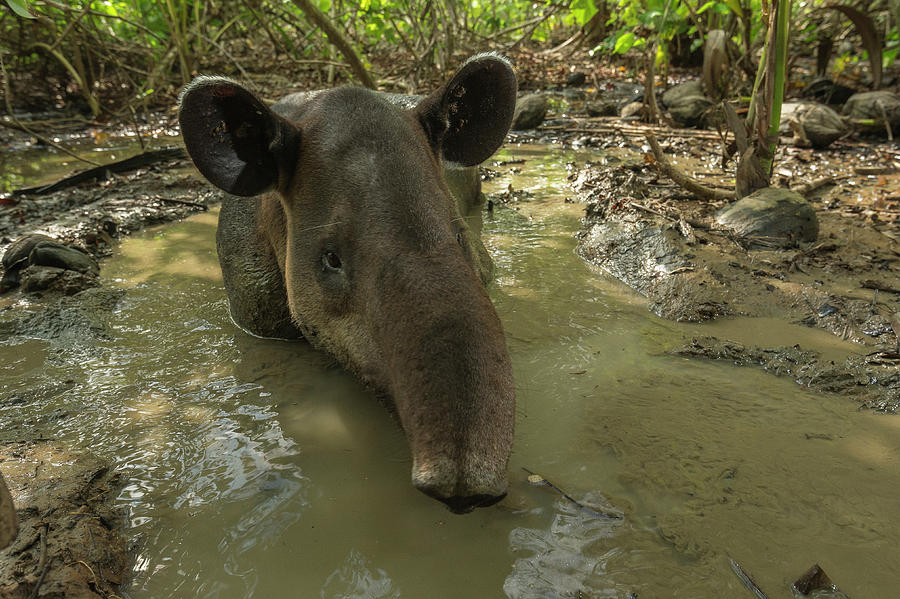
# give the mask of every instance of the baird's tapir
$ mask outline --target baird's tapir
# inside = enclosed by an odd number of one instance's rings
[[[501,324],[483,285],[491,278],[491,263],[477,234],[467,225],[443,172],[464,173],[490,157],[503,142],[514,113],[517,82],[507,59],[486,53],[470,58],[444,86],[416,103],[354,86],[290,95],[270,107],[237,83],[219,77],[199,77],[187,86],[181,97],[179,117],[185,146],[198,170],[212,183],[232,195],[222,204],[217,233],[217,248],[233,321],[249,332],[262,337],[303,338],[327,352],[392,401],[411,448],[413,486],[462,513],[500,501],[507,491],[506,471],[514,432],[515,395],[511,364]]]

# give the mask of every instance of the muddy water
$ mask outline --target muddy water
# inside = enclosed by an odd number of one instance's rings
[[[11,145],[0,152],[0,193],[10,192],[15,189],[52,183],[76,171],[92,168],[92,164],[80,160],[41,143]],[[144,150],[133,132],[114,136],[95,130],[87,130],[82,134],[64,139],[56,138],[52,141],[60,142],[81,157],[97,164],[107,164],[133,156]],[[181,143],[177,132],[161,127],[154,127],[142,133],[143,146],[148,150]]]
[[[572,253],[581,208],[564,202],[564,163],[575,155],[520,149],[506,151],[505,159],[526,158],[525,175],[506,175],[490,183],[493,189],[531,189],[535,198],[495,209],[483,228],[497,265],[497,282],[490,291],[507,332],[517,380],[517,427],[509,497],[496,507],[457,517],[410,487],[406,440],[388,413],[349,375],[303,344],[251,338],[229,322],[214,247],[215,214],[132,237],[103,269],[107,284],[127,291],[108,321],[110,339],[97,346],[61,353],[37,340],[3,347],[2,393],[52,380],[72,380],[64,389],[0,411],[0,418],[30,418],[36,431],[110,458],[128,479],[116,502],[126,510],[138,557],[133,585],[122,593],[128,597],[356,597],[361,598],[750,597],[730,568],[729,557],[740,563],[772,598],[791,596],[787,586],[816,561],[850,597],[893,597],[900,584],[894,558],[900,533],[900,419],[857,411],[849,400],[805,392],[791,381],[746,368],[667,356],[667,350],[698,331],[652,318],[640,297],[589,268]],[[719,334],[792,337],[779,322],[723,324]],[[523,467],[541,474],[591,510],[580,508],[545,486],[531,486]],[[813,336],[796,341],[839,354],[852,348]]]

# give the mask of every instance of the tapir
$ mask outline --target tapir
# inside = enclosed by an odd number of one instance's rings
[[[496,54],[474,55],[438,90],[419,100],[409,100],[353,86],[293,94],[269,106],[239,84],[225,78],[201,76],[187,85],[180,98],[179,117],[184,143],[195,166],[206,179],[227,193],[218,220],[217,249],[233,322],[256,336],[292,339],[302,338],[330,354],[384,397],[394,409],[411,449],[413,486],[459,513],[494,504],[507,494],[506,471],[514,433],[515,394],[511,364],[501,323],[484,287],[491,276],[490,258],[463,213],[447,182],[445,171],[459,181],[494,153],[504,141],[514,112],[517,83],[509,62]]]

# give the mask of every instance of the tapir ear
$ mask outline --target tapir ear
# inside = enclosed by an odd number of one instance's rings
[[[474,166],[489,158],[502,144],[509,129],[515,108],[517,85],[516,78],[508,60],[496,54],[481,54],[470,58],[459,70],[447,84],[422,101],[417,109],[420,120],[433,146],[441,150],[444,160],[467,166]]]
[[[277,187],[287,172],[286,165],[295,154],[300,132],[286,121],[275,114],[250,92],[233,81],[223,78],[202,76],[189,83],[180,97],[179,118],[182,134],[187,151],[199,171],[212,183],[225,191],[238,196],[253,196]]]

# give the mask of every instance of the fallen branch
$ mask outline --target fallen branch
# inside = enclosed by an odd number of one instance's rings
[[[806,196],[820,188],[829,185],[835,185],[835,178],[830,176],[825,176],[806,183],[800,184],[790,188],[791,190],[801,195]]]
[[[732,201],[736,199],[735,192],[715,189],[703,185],[679,170],[670,162],[663,152],[656,138],[652,132],[646,132],[646,137],[656,162],[657,168],[661,174],[666,176],[690,193],[703,200],[716,201]]]
[[[579,119],[580,122],[595,122],[600,123],[599,127],[586,127],[559,125],[545,126],[538,127],[538,131],[557,131],[592,134],[603,133],[619,133],[625,135],[634,135],[638,136],[645,135],[650,132],[667,137],[680,137],[706,139],[716,141],[721,141],[721,136],[715,132],[705,130],[685,129],[675,129],[663,126],[641,126],[617,124],[622,120],[618,117],[589,117],[584,119]],[[607,121],[613,124],[601,124]]]
[[[12,191],[12,196],[29,195],[45,195],[59,190],[68,188],[90,180],[102,180],[107,178],[109,173],[117,173],[126,172],[147,166],[165,160],[185,157],[185,150],[180,147],[169,147],[142,153],[129,158],[76,173],[50,184]]]

